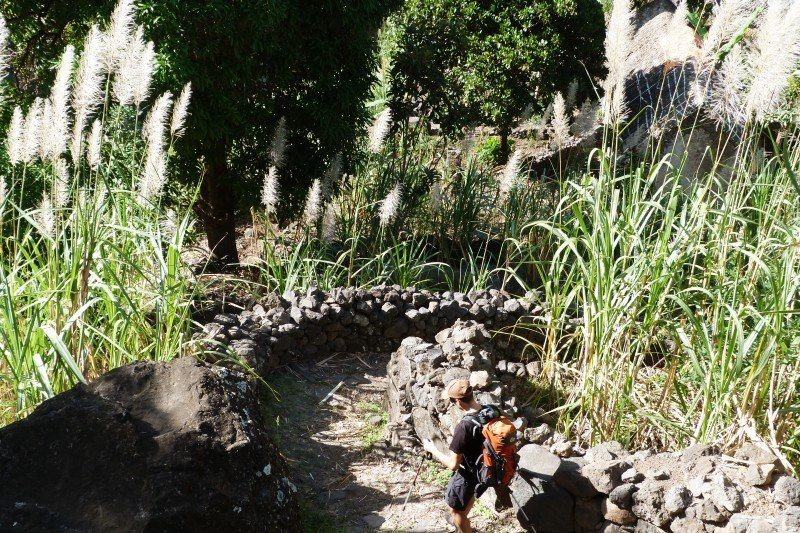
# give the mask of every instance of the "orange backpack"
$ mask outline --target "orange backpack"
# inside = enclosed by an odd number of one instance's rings
[[[475,466],[475,472],[479,483],[487,487],[504,486],[509,484],[517,469],[516,456],[516,444],[517,432],[516,428],[508,418],[502,415],[496,406],[486,406],[476,414],[468,417],[480,430],[484,438],[483,453],[478,459]]]

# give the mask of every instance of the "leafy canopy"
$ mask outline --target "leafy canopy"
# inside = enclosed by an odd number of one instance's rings
[[[592,75],[600,74],[603,57],[604,19],[601,5],[595,0],[408,0],[399,18],[398,50],[393,69],[395,93],[393,107],[406,113],[421,113],[441,124],[445,131],[452,132],[472,124],[488,124],[506,132],[529,105],[533,111],[541,111],[549,102],[554,91],[562,89],[573,79],[587,80],[587,72]]]

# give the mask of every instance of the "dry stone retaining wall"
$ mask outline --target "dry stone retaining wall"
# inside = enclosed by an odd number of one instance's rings
[[[515,298],[497,290],[468,292],[433,292],[395,286],[380,286],[370,290],[350,288],[336,289],[326,292],[313,288],[304,293],[288,291],[279,297],[272,296],[268,301],[252,304],[239,313],[217,313],[195,337],[203,342],[206,351],[230,349],[261,373],[300,357],[326,355],[330,353],[349,351],[393,351],[405,337],[418,337],[430,341],[442,330],[447,328],[460,319],[474,319],[495,330],[534,320],[544,313],[537,294],[532,292],[521,298]],[[496,343],[500,347],[509,341],[509,336],[499,336]]]
[[[585,451],[559,434],[544,422],[543,412],[520,406],[519,401],[529,398],[528,378],[539,374],[539,362],[511,360],[495,351],[487,327],[472,320],[459,320],[429,341],[416,337],[406,338],[388,363],[389,388],[390,436],[394,445],[430,437],[443,450],[463,414],[440,395],[448,380],[467,377],[475,388],[479,403],[499,405],[521,431],[520,469],[512,484],[516,515],[522,524],[540,532],[726,532],[800,532],[800,482],[786,474],[777,458],[765,448],[748,443],[731,456],[722,455],[715,447],[698,445],[677,452],[627,451],[617,442],[607,442]]]

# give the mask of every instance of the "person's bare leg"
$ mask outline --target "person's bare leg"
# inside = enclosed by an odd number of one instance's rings
[[[474,496],[463,511],[457,511],[453,509],[450,510],[454,525],[459,533],[472,533],[472,530],[470,522],[468,518],[469,513],[474,503]]]

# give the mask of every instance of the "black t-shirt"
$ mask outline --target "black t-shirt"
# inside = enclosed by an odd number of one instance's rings
[[[454,453],[463,455],[461,465],[462,470],[466,465],[470,472],[474,472],[476,463],[483,451],[483,446],[484,438],[479,427],[473,422],[467,419],[462,419],[455,428],[453,438],[450,444],[449,449]]]

